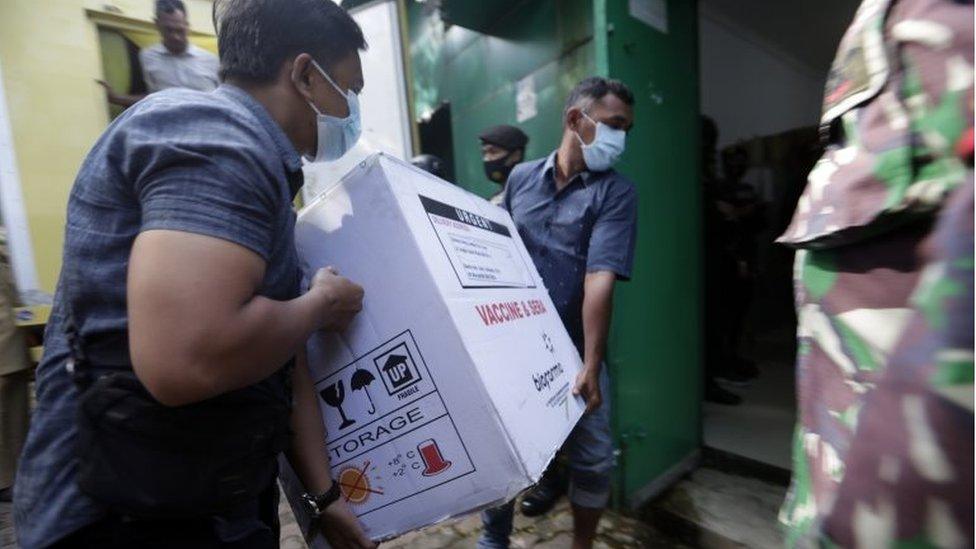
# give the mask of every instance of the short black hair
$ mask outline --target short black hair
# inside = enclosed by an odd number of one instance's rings
[[[367,43],[360,27],[347,12],[331,0],[215,0],[213,10],[214,26],[217,31],[221,81],[231,78],[255,84],[269,83],[276,78],[283,62],[301,53],[308,53],[325,68],[330,68],[350,54],[366,49]]]
[[[185,4],[181,0],[155,0],[155,13],[157,17],[162,14],[170,14],[178,11],[186,14]]]
[[[592,76],[584,79],[577,84],[570,93],[565,104],[564,112],[576,106],[585,101],[594,101],[599,100],[609,93],[614,95],[628,105],[633,106],[635,101],[633,93],[627,85],[620,81],[615,79],[609,79],[596,76]]]

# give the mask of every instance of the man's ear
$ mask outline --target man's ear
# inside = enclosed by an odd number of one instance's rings
[[[292,60],[291,64],[289,77],[296,89],[307,101],[311,101],[312,97],[311,74],[315,70],[312,64],[312,57],[306,53],[301,53]]]
[[[524,149],[518,149],[512,153],[510,157],[509,165],[513,165],[523,161],[524,153]]]
[[[564,119],[564,122],[567,128],[577,133],[579,130],[578,126],[579,122],[582,117],[582,110],[578,107],[574,106],[567,109]]]

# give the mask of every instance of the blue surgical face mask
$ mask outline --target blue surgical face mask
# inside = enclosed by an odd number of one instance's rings
[[[315,156],[311,158],[305,157],[311,162],[334,161],[341,157],[357,143],[361,133],[360,109],[357,94],[350,89],[344,92],[326,72],[313,59],[312,64],[327,81],[334,87],[336,91],[346,99],[348,108],[348,115],[344,118],[339,118],[323,113],[309,100],[309,104],[316,113],[317,117],[317,150]]]
[[[580,142],[584,160],[588,170],[595,172],[607,171],[619,158],[624,151],[626,134],[625,130],[614,129],[601,122],[596,122],[585,113],[581,114],[596,125],[595,137],[592,143],[586,145],[577,131],[576,135]]]

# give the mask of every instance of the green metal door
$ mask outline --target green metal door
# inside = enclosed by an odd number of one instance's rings
[[[633,281],[618,286],[615,304],[610,363],[615,389],[615,431],[620,447],[617,490],[624,504],[636,504],[656,494],[695,464],[700,445],[701,358],[701,258],[697,35],[697,7],[693,0],[666,0],[666,32],[655,28],[631,14],[643,15],[665,0],[593,0],[597,71],[626,82],[636,93],[636,118],[619,170],[632,178],[639,189],[639,228]]]

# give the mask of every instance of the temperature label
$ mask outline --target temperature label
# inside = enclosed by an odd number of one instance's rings
[[[432,378],[417,344],[408,330],[375,348],[349,364],[316,382],[327,432],[326,442],[333,471],[346,501],[360,517],[474,472],[475,468]]]

